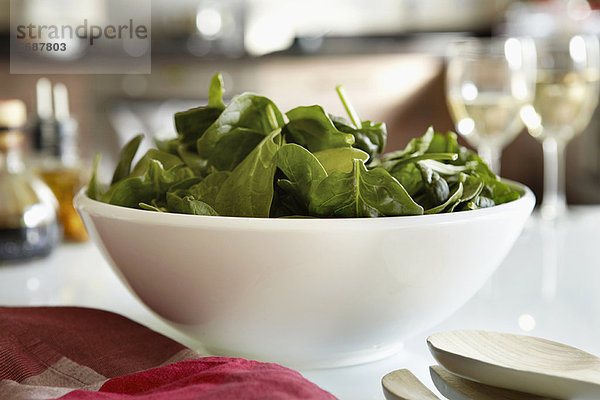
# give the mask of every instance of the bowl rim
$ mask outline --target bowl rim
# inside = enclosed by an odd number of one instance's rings
[[[438,224],[443,223],[462,222],[478,218],[485,218],[502,213],[509,213],[522,208],[532,211],[535,205],[535,196],[531,189],[522,183],[506,179],[501,180],[520,192],[521,198],[512,201],[486,208],[450,213],[403,216],[391,216],[371,218],[276,218],[221,216],[209,216],[159,212],[114,205],[91,199],[87,195],[87,185],[80,189],[73,201],[75,207],[80,214],[88,214],[98,216],[107,216],[113,219],[129,220],[150,225],[167,225],[196,227],[197,226],[212,226],[217,227],[246,226],[272,228],[310,228],[339,227],[365,229],[379,227],[389,224],[396,226],[401,222],[401,226]]]

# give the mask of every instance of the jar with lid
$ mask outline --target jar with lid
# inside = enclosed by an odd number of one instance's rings
[[[47,185],[34,174],[27,169],[23,161],[23,148],[25,139],[23,131],[27,118],[25,105],[20,99],[0,99],[0,263],[8,261],[21,260],[48,255],[60,240],[60,232],[57,222],[57,200]]]

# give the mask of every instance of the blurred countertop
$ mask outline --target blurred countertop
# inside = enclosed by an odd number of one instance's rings
[[[400,353],[380,361],[351,367],[300,371],[307,378],[344,400],[384,399],[379,380],[393,369],[408,368],[428,386],[433,388],[427,368],[435,363],[427,349],[425,339],[430,333],[455,329],[479,329],[526,334],[563,342],[594,354],[600,355],[600,284],[600,206],[578,206],[571,208],[567,218],[555,224],[542,220],[534,213],[509,255],[481,290],[457,312],[439,325],[408,340]],[[0,265],[0,306],[73,305],[99,308],[122,314],[205,354],[201,344],[179,333],[168,326],[136,299],[121,282],[93,243],[78,244],[66,243],[57,248],[48,258],[22,263]],[[456,257],[463,251],[468,251],[468,245],[463,249],[457,249]]]

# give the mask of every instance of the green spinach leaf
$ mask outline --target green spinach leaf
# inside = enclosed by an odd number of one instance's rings
[[[393,169],[390,173],[394,178],[398,180],[401,185],[405,188],[409,194],[413,198],[422,190],[423,186],[423,181],[420,170],[417,168],[416,163],[406,163],[408,164],[403,164]]]
[[[210,108],[223,110],[225,109],[225,105],[223,101],[223,97],[225,90],[224,85],[223,78],[221,73],[218,73],[213,76],[209,89],[209,96],[208,107]]]
[[[459,203],[461,198],[463,194],[463,186],[462,182],[459,182],[454,189],[452,193],[445,202],[434,207],[425,210],[424,214],[434,214],[444,212],[445,210],[452,209]]]
[[[200,157],[195,150],[189,150],[183,145],[179,145],[177,153],[182,160],[196,175],[201,176],[205,176],[209,174],[211,169],[207,159]]]
[[[94,200],[99,200],[100,202],[104,190],[97,177],[100,160],[101,157],[100,154],[96,154],[94,158],[92,170],[92,174],[88,186],[87,193],[88,197]]]
[[[218,142],[217,146],[208,159],[208,164],[213,166],[217,169],[231,171],[264,139],[265,135],[245,128],[239,128],[233,130],[228,134],[222,137]]]
[[[288,142],[297,143],[312,152],[317,152],[331,148],[344,147],[351,147],[354,143],[354,135],[345,133],[338,130],[329,116],[321,106],[315,105],[313,106],[303,106],[292,109],[286,113],[290,123],[286,124],[285,137]]]
[[[184,164],[180,157],[167,152],[155,149],[149,149],[144,156],[140,159],[131,172],[129,176],[141,176],[145,174],[148,170],[150,166],[151,160],[159,161],[164,169],[170,169],[178,165]]]
[[[140,134],[131,139],[123,148],[120,153],[119,160],[114,172],[112,179],[111,184],[114,184],[123,179],[129,176],[130,172],[131,166],[132,161],[136,154],[140,144],[144,137],[144,135]]]
[[[159,212],[169,212],[169,210],[164,206],[159,205],[154,199],[151,204],[143,203],[139,203],[138,207],[144,210]]]
[[[265,97],[250,93],[244,93],[233,98],[231,102],[223,111],[219,117],[204,133],[197,141],[197,151],[200,157],[208,159],[214,156],[214,152],[222,152],[221,158],[226,157],[228,149],[229,151],[231,146],[225,146],[226,142],[221,141],[224,137],[234,134],[240,134],[252,132],[266,136],[275,129],[280,128],[284,126],[283,116],[272,101]]]
[[[103,201],[113,204],[127,207],[138,208],[140,203],[150,204],[154,201],[160,204],[165,202],[165,196],[170,187],[176,183],[187,179],[193,177],[192,171],[187,167],[183,165],[177,165],[166,171],[160,161],[152,159],[149,162],[146,172],[141,176],[131,176],[120,181],[113,185],[103,196]]]
[[[223,183],[217,195],[215,204],[216,210],[220,215],[248,217],[269,217],[273,195],[273,182],[276,169],[276,155],[281,146],[281,129],[276,129],[264,138],[254,150],[239,164],[235,168]]]
[[[216,198],[224,183],[232,173],[229,171],[215,171],[209,175],[200,182],[188,188],[188,193],[192,194],[196,198],[216,208]]]
[[[369,158],[369,154],[359,149],[352,147],[344,147],[342,148],[335,148],[323,150],[319,152],[315,152],[314,155],[325,169],[328,175],[335,170],[339,170],[343,172],[351,172],[353,168],[353,163],[354,159],[359,159],[366,163]]]
[[[422,137],[411,139],[405,148],[401,150],[385,154],[382,158],[382,163],[390,162],[396,160],[401,160],[405,158],[417,156],[425,154],[428,150],[434,137],[434,132],[433,127],[429,127],[425,134]]]
[[[183,197],[183,198],[172,192],[166,194],[167,209],[171,212],[198,215],[211,215],[213,216],[218,215],[214,209],[207,204],[189,195]]]
[[[383,152],[387,141],[387,129],[385,123],[376,123],[369,121],[361,121],[360,127],[356,128],[343,118],[332,115],[330,115],[331,120],[333,121],[334,125],[339,131],[352,134],[355,140],[353,147],[364,151],[370,156],[369,160],[374,160],[377,156]]]
[[[423,208],[413,201],[401,184],[380,166],[369,171],[361,160],[355,159],[353,170],[349,173],[335,171],[321,182],[312,194],[310,209],[312,215],[323,217],[335,216],[342,217],[369,217],[407,215],[417,215],[423,213]]]
[[[174,117],[176,129],[179,135],[179,142],[188,150],[195,149],[197,140],[201,138],[205,132],[219,117],[225,108],[222,97],[225,91],[221,74],[219,72],[212,78],[208,94],[209,100],[208,105],[190,109],[186,111],[176,113]]]
[[[423,161],[416,162],[416,164],[422,176],[424,191],[423,195],[419,198],[417,200],[426,210],[434,208],[446,202],[450,196],[450,189],[447,181],[438,174],[435,170],[431,168]]]
[[[283,173],[287,179],[278,179],[277,184],[284,190],[292,195],[296,200],[297,204],[293,204],[292,209],[302,208],[307,209],[310,200],[310,196],[315,186],[327,177],[327,172],[316,156],[298,144],[290,143],[282,146],[277,153],[277,166]]]

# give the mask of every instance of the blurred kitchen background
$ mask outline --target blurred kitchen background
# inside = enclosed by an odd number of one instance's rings
[[[334,89],[337,84],[342,84],[363,119],[386,122],[388,127],[388,151],[404,147],[410,138],[422,135],[430,124],[438,131],[455,130],[447,108],[444,86],[445,48],[450,41],[467,35],[486,36],[505,33],[542,35],[559,30],[580,30],[600,35],[600,1],[417,0],[152,0],[152,73],[147,75],[44,74],[53,83],[64,82],[69,94],[70,111],[78,119],[81,152],[90,164],[95,152],[103,152],[103,163],[110,169],[121,145],[137,133],[163,137],[174,135],[173,112],[205,104],[210,76],[219,71],[223,72],[228,96],[245,91],[254,91],[271,98],[284,112],[298,105],[322,104],[331,114],[345,114]],[[600,115],[597,111],[587,130],[568,144],[567,192],[570,203],[600,203]],[[542,150],[539,142],[523,132],[502,153],[502,176],[530,185],[540,201],[542,190]],[[30,114],[36,111],[36,83],[42,75],[10,74],[9,30],[10,26],[9,0],[0,0],[0,98],[19,98],[25,101]],[[55,11],[57,1],[38,1],[38,12]],[[84,0],[81,7],[97,7],[100,2]],[[78,11],[64,8],[63,13]]]

